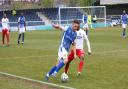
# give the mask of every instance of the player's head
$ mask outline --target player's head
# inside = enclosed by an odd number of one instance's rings
[[[123,14],[126,14],[126,12],[127,11],[123,10]]]
[[[78,20],[74,20],[72,25],[73,31],[78,31],[80,28],[80,22]]]
[[[21,16],[23,16],[23,12],[22,11]]]
[[[3,16],[5,19],[7,17],[5,13],[4,12]]]
[[[86,11],[85,14],[86,17],[88,15]]]

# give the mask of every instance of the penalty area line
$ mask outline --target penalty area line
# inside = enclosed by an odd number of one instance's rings
[[[0,74],[12,77],[19,79],[25,80],[37,83],[49,85],[55,87],[67,89],[77,89],[75,88],[69,87],[61,85],[53,84],[55,83],[50,83],[42,81],[29,78],[15,75],[4,72],[0,72]]]

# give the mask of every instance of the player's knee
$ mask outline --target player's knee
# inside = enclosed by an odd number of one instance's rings
[[[68,59],[64,59],[64,62],[65,64],[68,63]]]
[[[71,62],[71,60],[68,60],[67,64],[70,64]]]

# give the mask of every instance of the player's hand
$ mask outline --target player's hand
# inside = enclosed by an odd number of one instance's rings
[[[75,55],[77,54],[74,54],[74,58],[75,60],[77,56]]]
[[[55,28],[59,28],[59,25],[54,23],[52,23],[52,26]]]

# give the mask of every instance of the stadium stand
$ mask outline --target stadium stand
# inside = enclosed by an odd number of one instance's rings
[[[38,15],[37,15],[35,10],[17,10],[17,15],[15,16],[12,15],[12,11],[4,11],[5,14],[6,12],[8,19],[9,17],[10,23],[11,21],[10,25],[13,26],[17,26],[17,23],[16,23],[18,20],[19,15],[20,17],[21,12],[23,12],[25,17],[26,17],[26,22],[30,22],[26,24],[29,26],[40,25],[44,25],[44,21],[43,23],[42,21]],[[3,12],[0,12],[0,18],[1,20],[3,16]],[[34,23],[35,21],[36,23]],[[36,21],[37,21],[38,22],[36,22]]]
[[[19,10],[17,10],[17,15],[15,16],[12,15],[12,11],[5,11],[6,14],[9,19],[11,23],[12,21],[11,26],[17,26],[17,22],[19,15],[20,17],[21,12],[23,12],[25,17],[26,17],[27,25],[28,26],[44,25],[46,23],[41,21],[43,20],[38,16],[38,14],[36,13],[41,12],[42,14],[42,15],[46,16],[49,20],[53,22],[55,20],[59,20],[59,18],[58,14],[59,8],[55,7],[56,8],[49,8],[35,9]],[[79,9],[74,8],[70,9],[64,8],[62,9],[61,10],[61,24],[65,24],[67,23],[66,20],[69,20],[69,24],[70,22],[70,20],[76,19],[82,19],[83,17],[83,12]],[[3,17],[2,14],[4,12],[0,12],[0,19]],[[101,9],[96,9],[99,10]],[[98,10],[97,12],[99,12]]]
[[[81,19],[82,13],[77,9],[62,9],[61,14],[61,18],[62,20],[69,19]],[[58,12],[59,8],[46,8],[42,9],[42,14],[44,14],[51,20],[58,20]],[[71,15],[71,13],[72,13],[72,14]],[[76,16],[76,14],[77,14],[77,15]],[[68,16],[68,17],[67,18],[67,16]]]
[[[61,16],[62,16],[62,20],[69,19],[81,19],[81,18],[83,15],[79,10],[74,8],[75,9],[62,9]],[[72,14],[71,15],[71,13],[72,13]],[[68,17],[67,18],[67,16],[68,16]]]
[[[42,14],[43,14],[51,20],[58,20],[58,10],[60,9],[56,8],[43,8],[42,10]]]
[[[128,4],[119,4],[121,5],[117,4],[119,5],[108,5],[106,6],[107,10],[106,8],[107,12],[106,10],[108,16],[109,15],[121,15],[123,10],[127,10],[125,11],[128,12],[128,7],[127,9],[128,5]]]
[[[62,19],[61,23],[63,24],[67,23],[66,22],[62,20],[69,20],[78,19],[82,19],[82,14],[79,10],[74,8],[75,9],[61,9],[61,21]],[[46,8],[42,9],[42,14],[44,14],[48,19],[52,20],[59,20],[58,14],[59,10],[59,8]],[[53,22],[54,22],[55,21],[53,21]]]

